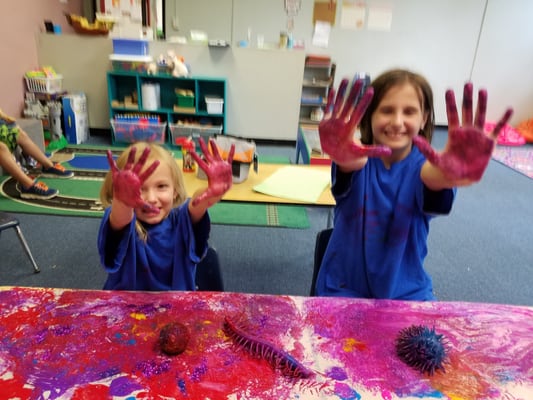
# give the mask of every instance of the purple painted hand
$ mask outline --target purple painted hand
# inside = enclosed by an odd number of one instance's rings
[[[462,127],[460,123],[454,93],[451,89],[446,92],[446,105],[448,121],[448,141],[443,153],[437,153],[421,135],[414,138],[414,143],[426,157],[428,161],[440,169],[447,178],[453,181],[476,182],[480,180],[489,162],[498,136],[502,129],[509,120],[513,112],[509,107],[496,125],[492,132],[485,134],[484,128],[487,104],[487,90],[479,90],[477,107],[475,117],[473,115],[473,83],[467,83],[464,87],[462,110]]]
[[[150,152],[150,148],[145,148],[139,160],[134,164],[136,149],[134,146],[129,152],[126,164],[122,170],[119,170],[117,165],[112,155],[111,151],[107,151],[108,162],[111,168],[113,183],[113,197],[130,207],[135,208],[142,208],[145,210],[151,210],[152,206],[144,202],[141,196],[141,188],[142,184],[154,171],[159,166],[159,161],[154,161],[141,175],[140,172],[144,166]]]
[[[336,98],[334,89],[329,92],[325,116],[319,125],[319,133],[322,150],[331,157],[331,159],[337,163],[346,163],[351,161],[355,158],[368,157],[377,157],[386,156],[391,154],[390,148],[383,146],[363,145],[354,141],[353,136],[355,130],[362,118],[373,96],[373,88],[369,87],[360,99],[356,105],[356,100],[361,90],[363,84],[363,80],[357,80],[353,85],[347,98],[345,100],[345,94],[348,84],[348,80],[344,78],[339,86]]]
[[[213,139],[210,139],[212,154],[208,149],[204,140],[200,136],[199,140],[200,146],[205,159],[203,159],[194,151],[190,152],[200,168],[206,173],[208,181],[208,189],[193,200],[193,207],[202,201],[213,198],[219,198],[231,188],[232,184],[232,164],[235,148],[234,144],[231,147],[227,160],[223,160]],[[210,206],[216,201],[209,201]]]

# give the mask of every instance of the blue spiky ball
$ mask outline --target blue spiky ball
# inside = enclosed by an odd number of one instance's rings
[[[444,365],[447,361],[448,344],[445,340],[443,335],[435,333],[435,328],[430,329],[426,326],[418,325],[413,325],[401,330],[396,340],[396,352],[400,359],[410,366],[421,372],[432,376],[438,370],[445,371]]]

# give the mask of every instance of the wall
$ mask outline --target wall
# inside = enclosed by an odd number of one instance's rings
[[[177,45],[164,42],[151,42],[149,46],[150,53],[154,58],[171,50],[183,56],[192,67],[193,75],[219,77],[227,79],[226,109],[227,113],[226,132],[246,137],[285,140],[295,140],[298,125],[300,90],[302,81],[305,53],[301,51],[286,52],[275,50],[262,50],[231,48],[213,48],[197,45]],[[109,120],[106,73],[110,68],[109,56],[112,52],[112,43],[110,39],[67,35],[56,36],[43,34],[38,36],[39,59],[44,63],[53,62],[55,67],[64,72],[64,88],[70,91],[84,91],[87,96],[89,115],[89,125],[93,128],[109,128]]]
[[[305,40],[307,47],[305,52],[330,54],[337,64],[337,84],[342,76],[351,77],[356,72],[364,71],[374,76],[386,69],[398,66],[406,67],[422,72],[434,87],[437,124],[447,125],[444,100],[445,89],[454,88],[460,97],[464,81],[472,80],[477,87],[487,87],[489,94],[488,119],[497,119],[509,105],[514,107],[513,125],[533,115],[533,53],[531,47],[533,40],[533,27],[527,19],[533,12],[533,2],[526,0],[450,0],[443,2],[420,0],[387,1],[367,0],[368,8],[383,4],[392,9],[391,31],[347,30],[336,26],[332,29],[329,47],[324,49],[311,46],[313,0],[302,0],[302,8],[295,20],[295,38]],[[249,26],[252,31],[252,44],[258,33],[264,34],[266,42],[276,42],[286,23],[282,2],[274,3],[268,0],[233,0],[233,46],[226,50],[210,50],[206,47],[153,43],[154,55],[169,47],[182,54],[193,67],[193,73],[228,77],[230,97],[228,101],[228,127],[236,134],[260,138],[267,137],[295,139],[295,128],[288,114],[293,111],[297,114],[297,105],[303,68],[296,60],[303,60],[302,51],[257,50],[237,48],[234,42],[247,37]],[[105,78],[97,74],[93,62],[85,74],[86,82],[78,82],[78,86],[105,87]],[[101,108],[108,107],[105,90],[93,95]],[[65,62],[49,55],[54,52],[44,47],[39,53],[49,61]],[[94,115],[95,111],[90,104],[90,117],[105,121],[107,116]],[[74,45],[64,56],[69,58],[80,49]],[[341,4],[338,0],[337,17],[340,18]],[[105,54],[102,61],[107,67]]]
[[[0,54],[2,54],[2,65],[0,77],[0,107],[7,113],[18,118],[24,108],[24,92],[25,88],[23,79],[25,72],[39,67],[35,37],[36,33],[44,31],[44,20],[51,20],[54,24],[60,25],[64,33],[72,32],[72,28],[68,25],[64,12],[68,13],[81,14],[83,0],[69,0],[66,5],[57,0],[25,0],[9,1],[5,0],[0,7]]]
[[[447,124],[443,93],[449,88],[454,88],[459,96],[465,81],[472,80],[476,86],[487,88],[490,96],[488,119],[498,118],[506,106],[513,106],[516,111],[511,122],[516,123],[533,116],[533,76],[530,72],[533,61],[533,26],[530,21],[533,10],[533,2],[526,0],[456,0],[438,1],[416,0],[367,0],[359,3],[365,4],[367,10],[384,7],[392,12],[391,31],[379,31],[366,29],[352,30],[341,28],[339,22],[342,15],[342,0],[337,0],[337,22],[332,28],[328,49],[312,46],[312,21],[314,0],[301,0],[301,10],[294,19],[294,38],[305,41],[307,53],[329,54],[337,64],[337,83],[344,77],[351,77],[357,72],[368,72],[372,77],[391,67],[406,67],[420,72],[428,78],[434,90],[436,107],[436,119],[439,124]],[[263,35],[266,43],[277,43],[279,32],[286,29],[287,18],[284,11],[282,1],[274,2],[270,0],[232,0],[233,18],[225,18],[228,24],[232,23],[232,39],[233,45],[248,37],[248,30],[252,33],[251,44],[255,45],[258,34]],[[201,23],[206,27],[221,20],[218,13],[202,13]],[[171,4],[175,2],[193,4],[193,0],[166,0]],[[169,3],[170,17],[175,10]],[[188,20],[189,26],[196,26],[195,22]]]

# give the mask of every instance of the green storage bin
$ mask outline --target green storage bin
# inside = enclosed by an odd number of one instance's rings
[[[195,107],[194,100],[195,98],[193,92],[189,90],[178,89],[177,91],[176,89],[177,103],[178,107],[190,108],[194,108]]]

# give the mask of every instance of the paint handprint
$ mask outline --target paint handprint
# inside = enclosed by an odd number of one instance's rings
[[[134,164],[136,150],[133,146],[129,153],[126,164],[122,170],[119,169],[114,159],[110,150],[107,151],[108,162],[111,168],[113,183],[113,197],[130,207],[135,208],[142,208],[149,211],[152,207],[141,198],[141,188],[143,183],[154,171],[159,166],[159,161],[154,161],[142,174],[141,171],[144,167],[150,151],[147,146],[138,161]]]
[[[459,182],[461,181],[476,182],[480,180],[490,160],[498,135],[509,120],[513,111],[509,107],[489,134],[484,132],[487,103],[487,90],[479,90],[478,101],[475,117],[473,113],[473,83],[467,83],[464,87],[462,110],[462,126],[460,123],[454,93],[451,89],[446,92],[446,105],[448,121],[448,141],[443,152],[437,152],[431,146],[421,135],[414,138],[414,143],[426,157],[429,162],[439,168],[448,179]]]
[[[356,102],[364,82],[359,79],[355,81],[350,91],[349,95],[345,99],[345,94],[348,84],[348,79],[343,79],[338,89],[336,97],[335,96],[335,90],[331,90],[328,96],[325,118],[319,123],[319,133],[322,150],[329,155],[332,160],[339,164],[346,163],[351,161],[356,158],[365,157],[377,157],[386,156],[391,154],[390,148],[383,146],[363,145],[353,140],[353,136],[356,128],[360,122],[373,96],[373,88],[369,87],[363,94],[360,99]]]
[[[204,140],[200,136],[199,141],[204,158],[202,158],[194,151],[190,152],[198,165],[206,174],[208,181],[208,189],[193,200],[193,206],[207,199],[214,198],[218,199],[231,188],[233,180],[232,173],[232,164],[235,148],[234,144],[231,146],[227,160],[224,160],[221,156],[214,140],[210,139],[210,145],[212,154],[208,149]]]

